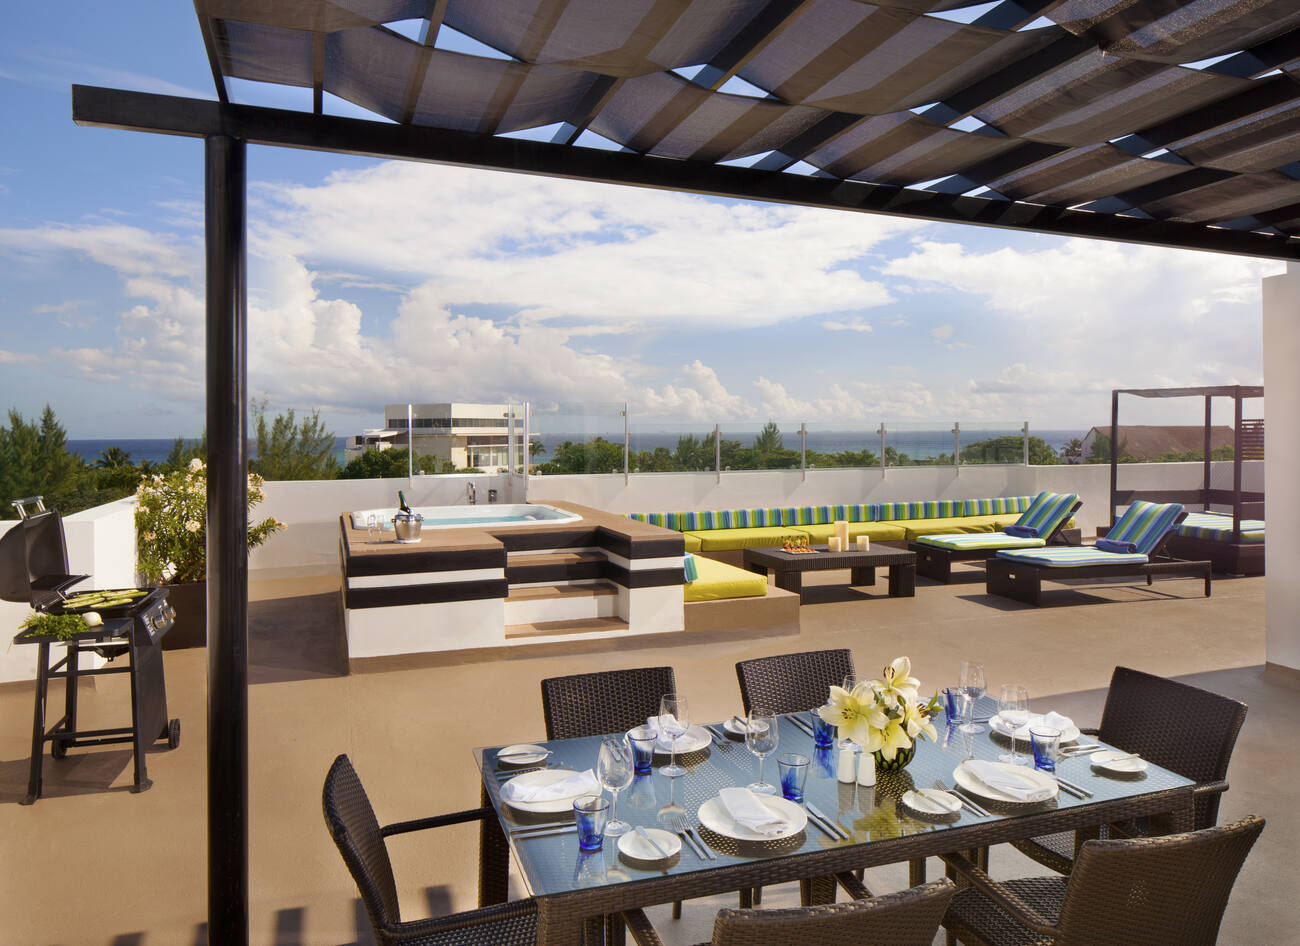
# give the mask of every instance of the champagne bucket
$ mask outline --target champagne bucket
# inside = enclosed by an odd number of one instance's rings
[[[399,543],[419,543],[421,536],[423,516],[418,513],[403,512],[399,511],[394,517],[395,541]]]

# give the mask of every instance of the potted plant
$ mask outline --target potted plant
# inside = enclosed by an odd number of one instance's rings
[[[837,727],[840,738],[850,740],[874,755],[877,769],[891,771],[905,767],[914,756],[916,741],[924,735],[934,741],[937,737],[936,730],[930,719],[939,712],[938,694],[923,703],[919,696],[920,682],[910,675],[910,660],[906,657],[899,657],[883,670],[882,678],[858,683],[851,691],[831,685],[829,703],[817,710],[822,719]]]
[[[206,645],[206,465],[196,457],[185,469],[143,477],[136,494],[137,569],[147,583],[166,584],[169,590],[168,599],[177,612],[176,624],[163,640],[168,649]],[[249,521],[248,550],[253,550],[286,525],[267,517],[259,522]],[[247,506],[250,510],[265,498],[262,478],[253,473],[248,476]]]

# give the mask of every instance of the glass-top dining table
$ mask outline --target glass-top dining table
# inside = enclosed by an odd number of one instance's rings
[[[816,749],[803,713],[779,718],[779,747],[766,763],[765,780],[777,783],[775,757],[792,751],[810,757],[804,803],[838,825],[848,837],[837,836],[811,819],[802,831],[777,841],[738,841],[711,831],[699,822],[699,808],[726,787],[753,783],[757,762],[740,737],[730,737],[721,725],[711,726],[709,745],[677,757],[688,773],[669,779],[658,770],[668,757],[656,754],[654,772],[639,776],[619,796],[617,816],[632,825],[665,828],[682,816],[707,851],[703,858],[687,842],[668,860],[639,861],[620,853],[616,838],[606,838],[601,851],[581,852],[575,830],[544,831],[540,825],[572,826],[572,810],[545,815],[519,811],[502,798],[503,787],[514,775],[535,769],[497,760],[498,747],[473,750],[482,775],[484,803],[497,812],[484,821],[480,898],[489,903],[504,898],[507,851],[514,860],[528,892],[538,903],[538,942],[544,946],[578,943],[597,934],[602,917],[627,909],[798,880],[812,903],[833,899],[835,872],[912,861],[911,881],[919,882],[918,863],[926,857],[1147,816],[1154,834],[1192,830],[1193,782],[1151,763],[1138,775],[1112,776],[1093,769],[1085,755],[1059,761],[1056,774],[1091,794],[1081,799],[1063,790],[1048,802],[1000,804],[977,795],[967,796],[987,812],[985,817],[964,808],[955,816],[929,818],[907,808],[899,800],[908,789],[954,788],[954,769],[967,758],[995,761],[1009,746],[988,732],[970,735],[936,717],[939,741],[919,740],[913,761],[897,772],[879,772],[874,787],[836,780],[836,748]],[[595,767],[601,736],[537,743],[550,751],[542,766],[579,771]],[[997,709],[986,697],[975,712]]]

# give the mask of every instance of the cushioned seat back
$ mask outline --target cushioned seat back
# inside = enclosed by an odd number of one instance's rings
[[[1064,522],[1069,518],[1079,501],[1077,494],[1060,494],[1044,491],[1037,495],[1014,525],[1036,529],[1038,536],[1046,539]]]
[[[1144,501],[1133,502],[1105,537],[1115,542],[1128,542],[1133,544],[1140,553],[1150,555],[1178,520],[1184,509],[1179,503],[1157,504]]]

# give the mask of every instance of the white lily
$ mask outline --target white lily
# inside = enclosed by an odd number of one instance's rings
[[[819,716],[828,723],[837,727],[841,736],[861,746],[867,751],[874,752],[884,745],[882,731],[888,722],[888,716],[876,703],[874,691],[865,684],[860,684],[851,692],[837,686],[830,686],[830,702],[818,710]]]

